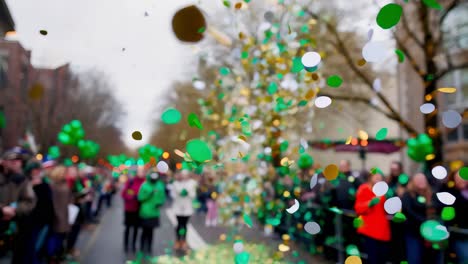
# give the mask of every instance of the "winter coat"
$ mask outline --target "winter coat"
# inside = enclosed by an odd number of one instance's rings
[[[160,214],[160,208],[164,203],[166,198],[165,189],[165,184],[160,180],[153,182],[147,179],[142,185],[138,193],[138,200],[140,204],[139,214],[142,219],[157,218]]]
[[[54,210],[54,214],[53,231],[57,233],[66,233],[70,231],[70,227],[68,219],[69,218],[68,213],[68,206],[72,201],[72,192],[65,181],[62,183],[55,183],[51,185],[52,191],[52,197]]]
[[[36,202],[36,198],[32,187],[30,183],[24,175],[18,174],[7,174],[5,175],[0,172],[0,233],[10,226],[8,221],[1,220],[3,217],[3,213],[1,208],[11,205],[12,203],[16,203],[16,214],[15,218],[16,220],[30,216],[29,215],[35,206]]]
[[[193,205],[193,201],[196,196],[197,183],[194,179],[190,179],[185,181],[174,181],[172,185],[171,194],[173,198],[172,208],[176,216],[191,216],[194,212]],[[185,188],[187,194],[183,195],[181,194]]]
[[[138,194],[141,187],[145,180],[144,178],[136,177],[134,178],[129,180],[125,185],[121,193],[121,195],[124,201],[125,212],[138,212],[140,204],[139,203],[138,198]]]
[[[37,202],[35,207],[32,212],[29,218],[33,226],[41,227],[46,225],[50,225],[53,223],[54,213],[53,203],[52,192],[50,185],[44,182],[40,183],[40,184],[33,186],[33,189],[37,198]]]
[[[384,241],[390,241],[391,237],[390,225],[386,212],[384,208],[385,196],[380,197],[379,203],[369,208],[369,202],[377,196],[374,194],[370,185],[364,182],[358,189],[356,197],[355,210],[358,215],[362,217],[363,225],[357,229],[358,233],[377,240]]]

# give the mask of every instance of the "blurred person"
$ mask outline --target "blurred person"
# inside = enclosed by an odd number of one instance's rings
[[[457,263],[468,264],[468,237],[466,234],[468,231],[468,181],[464,180],[460,177],[459,171],[454,171],[449,175],[447,184],[443,187],[442,192],[448,192],[452,194],[455,198],[455,202],[452,206],[455,210],[455,216],[452,220],[447,222],[448,226],[454,227],[465,233],[465,234],[461,232],[451,231],[449,241],[452,249],[456,254]]]
[[[130,240],[130,232],[132,232],[131,250],[134,252],[136,251],[136,242],[140,225],[139,212],[140,205],[138,199],[138,194],[141,187],[145,180],[145,172],[144,167],[139,167],[135,176],[130,176],[123,189],[121,195],[124,201],[124,223],[125,227],[124,234],[124,248],[126,252],[129,250]]]
[[[394,263],[399,263],[402,261],[406,260],[405,252],[405,248],[401,246],[401,242],[404,241],[404,228],[403,223],[392,221],[390,223],[392,238],[390,244],[390,250],[393,254],[390,254],[390,260]],[[407,182],[402,182],[403,168],[402,163],[398,161],[392,161],[390,167],[390,172],[387,178],[387,182],[389,186],[389,190],[386,196],[389,198],[395,196],[402,197],[405,191]]]
[[[72,201],[72,193],[67,183],[66,176],[66,167],[61,165],[53,168],[50,172],[49,177],[51,182],[52,196],[52,202],[54,210],[54,219],[52,229],[52,233],[49,239],[47,249],[49,255],[53,261],[57,261],[61,259],[65,252],[65,240],[68,232],[70,232],[71,228],[69,221],[69,212],[68,206]]]
[[[416,173],[410,180],[407,191],[402,198],[402,212],[406,217],[406,221],[404,222],[406,251],[407,260],[409,264],[436,263],[440,263],[438,260],[437,252],[432,249],[430,244],[426,242],[420,233],[420,227],[423,222],[433,217],[435,213],[435,200],[432,192],[431,187],[428,183],[426,176],[422,173]]]
[[[23,224],[27,229],[29,236],[24,244],[26,254],[25,256],[24,263],[33,263],[31,264],[45,263],[45,257],[46,255],[44,251],[47,237],[53,221],[54,211],[52,200],[52,193],[50,185],[44,181],[44,176],[40,162],[36,160],[30,160],[25,167],[25,174],[31,182],[37,200],[36,204],[29,217],[25,219]]]
[[[166,199],[165,190],[165,184],[161,181],[159,172],[153,170],[149,172],[144,183],[142,184],[138,193],[138,200],[140,204],[139,214],[142,231],[140,243],[140,248],[144,253],[151,254],[153,239],[153,232],[155,228],[159,227],[160,223],[160,208],[164,203]]]
[[[66,175],[67,181],[71,190],[72,196],[73,204],[79,208],[78,214],[73,224],[72,224],[70,232],[67,235],[66,249],[70,257],[76,258],[80,255],[79,250],[75,248],[76,243],[82,226],[86,220],[85,209],[85,204],[93,199],[90,194],[90,190],[86,186],[85,179],[81,177],[76,166],[71,166],[66,168]]]
[[[23,162],[21,154],[21,149],[15,148],[5,152],[3,156],[2,167],[3,170],[0,174],[0,234],[4,234],[8,230],[9,230],[13,222],[17,222],[16,230],[13,230],[14,235],[13,259],[12,263],[24,263],[24,258],[25,254],[23,245],[26,241],[28,235],[26,227],[21,224],[31,213],[36,203],[36,198],[32,186],[30,182],[23,173]]]
[[[191,215],[194,213],[193,204],[193,200],[196,196],[197,182],[191,178],[190,172],[187,170],[183,170],[175,175],[175,180],[173,183],[171,192],[173,199],[172,208],[177,219],[176,234],[176,241],[174,247],[177,251],[179,249],[188,250],[188,246],[186,240],[187,229],[187,225]]]
[[[356,212],[362,220],[363,222],[362,226],[357,229],[357,233],[361,234],[363,238],[363,247],[368,256],[367,263],[372,264],[384,264],[388,255],[388,243],[391,239],[390,224],[384,208],[385,196],[378,197],[374,194],[373,189],[374,185],[378,182],[383,181],[383,173],[378,169],[373,169],[366,183],[363,183],[359,188],[357,192],[355,207]]]
[[[207,201],[207,213],[205,219],[205,225],[208,226],[216,226],[218,222],[218,206],[216,201],[217,199],[218,191],[215,184],[215,180],[213,175],[208,173],[207,178],[207,184],[209,195]]]

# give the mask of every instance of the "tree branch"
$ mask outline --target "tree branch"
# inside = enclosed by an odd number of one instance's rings
[[[425,74],[426,74],[424,70],[421,68],[407,48],[400,39],[394,31],[393,34],[395,40],[397,44],[397,47],[402,50],[413,68],[419,75],[422,79]]]
[[[439,22],[439,24],[441,27],[446,18],[449,13],[461,3],[461,1],[459,0],[453,0],[444,10],[440,17]]]
[[[461,64],[450,67],[447,68],[441,71],[438,74],[437,73],[432,81],[432,82],[436,82],[452,71],[460,69],[464,69],[468,68],[468,61]]]
[[[402,23],[404,30],[405,28],[406,33],[410,38],[414,40],[416,44],[422,48],[423,48],[423,42],[419,39],[418,38],[416,33],[409,28],[409,25],[407,20],[406,17],[405,13],[403,11],[402,18]]]

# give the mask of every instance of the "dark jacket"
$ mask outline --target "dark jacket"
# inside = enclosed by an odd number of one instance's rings
[[[455,227],[468,230],[468,199],[463,196],[460,190],[453,187],[451,188],[445,187],[440,191],[448,192],[455,196],[456,199],[454,205],[450,205],[455,209],[455,217],[451,221],[447,222],[447,226]],[[457,232],[451,232],[451,239],[463,239],[468,240],[468,236]]]
[[[409,193],[411,192],[405,192],[402,198],[402,211],[407,219],[404,223],[405,232],[410,233],[418,237],[423,238],[420,234],[420,227],[423,222],[433,217],[428,214],[428,209],[432,208],[436,212],[440,206],[440,202],[438,202],[436,197],[434,194],[431,198],[430,205],[427,203],[422,203],[418,201],[418,196],[414,196]]]
[[[30,183],[24,175],[18,174],[5,174],[0,173],[0,208],[11,205],[12,203],[16,203],[16,213],[15,220],[22,219],[27,216],[31,213],[34,207],[36,202],[36,198],[34,192]],[[1,220],[3,216],[2,210],[0,210],[0,232],[1,232],[8,228],[9,222]]]
[[[51,225],[53,221],[54,216],[54,212],[51,187],[47,183],[43,182],[43,183],[33,186],[33,189],[37,198],[37,202],[35,207],[32,212],[30,218],[32,223],[31,224],[35,226],[41,227],[47,225]]]

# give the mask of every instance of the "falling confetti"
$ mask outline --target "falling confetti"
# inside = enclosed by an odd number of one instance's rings
[[[298,200],[296,198],[294,201],[294,205],[293,205],[289,208],[285,210],[290,214],[293,214],[298,210],[300,205]]]
[[[453,110],[449,110],[445,112],[444,112],[442,116],[442,123],[448,128],[455,128],[459,126],[461,124],[462,120],[462,116],[457,112]]]
[[[378,182],[374,185],[372,190],[375,195],[378,196],[383,196],[387,193],[389,188],[387,183],[383,181],[379,181],[381,182]]]
[[[386,137],[388,133],[388,128],[381,128],[376,134],[376,139],[379,140],[384,140]]]
[[[384,44],[384,42],[370,42],[366,43],[362,50],[362,54],[364,59],[368,62],[378,62],[382,60],[386,56],[387,50]]]
[[[142,140],[142,133],[139,131],[134,131],[132,134],[132,138],[135,140]]]
[[[314,235],[318,234],[321,230],[320,225],[315,222],[307,222],[304,226],[304,230],[308,233],[312,235]]]
[[[202,90],[205,89],[206,85],[205,82],[199,80],[195,80],[193,83],[194,88],[198,90]]]
[[[399,212],[397,212],[392,219],[392,221],[397,223],[401,223],[405,221],[406,221],[406,217],[403,213]]]
[[[348,256],[345,261],[345,264],[362,264],[362,261],[360,257],[358,256]]]
[[[303,70],[304,68],[303,64],[302,63],[302,59],[298,57],[294,57],[296,58],[293,58],[292,63],[291,72],[293,73],[297,73]]]
[[[433,112],[435,110],[435,106],[433,104],[429,103],[426,103],[422,105],[421,104],[420,109],[421,113],[425,114],[429,114]]]
[[[158,171],[158,172],[163,173],[167,173],[169,171],[169,167],[167,163],[164,161],[159,161],[156,166]]]
[[[431,171],[434,178],[441,180],[446,178],[447,176],[447,170],[442,166],[435,166]]]
[[[162,121],[166,124],[172,125],[170,124],[176,124],[180,122],[181,118],[182,117],[180,112],[177,109],[173,108],[167,108],[163,113],[161,117]]]
[[[334,164],[331,164],[327,166],[323,172],[325,178],[330,181],[336,179],[339,173],[339,171],[338,166]]]
[[[423,3],[427,6],[434,9],[441,10],[442,8],[441,4],[436,0],[422,0]]]
[[[397,54],[399,63],[403,63],[405,59],[405,55],[404,52],[399,49],[396,49],[395,52]]]
[[[204,16],[202,12],[195,5],[191,5],[177,11],[172,20],[172,29],[176,36],[180,41],[189,42],[197,42],[203,39],[204,35],[198,31],[201,28],[206,27],[206,21]]]
[[[197,127],[198,129],[203,130],[203,127],[199,118],[195,113],[190,113],[187,118],[188,123],[190,127]]]
[[[242,242],[240,241],[238,241],[233,244],[233,249],[236,254],[240,253],[244,251],[244,246]]]
[[[462,167],[459,172],[460,177],[465,180],[468,180],[468,167]]]
[[[318,173],[316,173],[311,177],[310,184],[310,189],[312,189],[317,185],[318,179]]]
[[[379,92],[381,91],[381,81],[378,77],[377,79],[375,79],[373,83],[373,87],[374,91]]]
[[[447,93],[449,94],[454,93],[458,90],[456,88],[452,87],[441,87],[443,88],[438,88],[437,90],[442,93]]]
[[[403,12],[403,8],[399,5],[397,4],[391,3],[382,7],[377,16],[376,21],[379,26],[383,29],[389,29],[395,26],[400,20],[401,16]]]
[[[313,68],[317,67],[320,63],[321,61],[321,57],[319,53],[315,52],[306,52],[302,57],[301,61],[304,67],[309,68]]]
[[[439,201],[444,204],[447,205],[453,205],[455,203],[456,197],[451,194],[447,192],[438,192],[436,195]]]
[[[384,206],[385,211],[389,214],[394,214],[402,210],[402,202],[400,198],[398,197],[392,197],[385,201]]]
[[[327,78],[327,85],[334,88],[338,88],[343,82],[342,78],[340,76],[336,75],[333,75]]]
[[[431,242],[439,242],[448,238],[450,233],[446,230],[448,229],[435,220],[428,220],[421,224],[420,229],[421,234],[423,238]]]
[[[450,221],[454,218],[456,213],[454,208],[452,207],[445,207],[442,209],[441,216],[442,220],[445,221]]]
[[[40,30],[39,33],[44,36],[48,35],[48,31],[46,30]]]
[[[203,141],[198,139],[194,139],[187,142],[186,147],[188,153],[193,160],[197,162],[203,163],[211,160],[212,158],[212,152],[210,148],[208,147],[207,143]]]
[[[219,71],[219,72],[222,76],[226,76],[230,74],[230,69],[226,67],[221,67]]]
[[[315,106],[318,108],[325,108],[329,106],[332,102],[331,98],[327,96],[320,96],[315,99]]]
[[[243,216],[244,223],[250,228],[253,226],[251,218],[248,214],[244,213]]]

